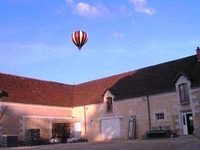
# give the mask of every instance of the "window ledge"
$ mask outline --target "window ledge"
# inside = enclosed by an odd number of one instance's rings
[[[112,111],[108,111],[105,113],[111,114],[114,112]]]
[[[181,105],[186,105],[190,104],[190,101],[184,101],[179,103],[181,103]]]
[[[112,119],[122,119],[124,117],[120,115],[118,116],[114,116],[106,117],[102,117],[98,118],[99,120]]]

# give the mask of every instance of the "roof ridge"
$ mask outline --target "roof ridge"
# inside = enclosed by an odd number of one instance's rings
[[[120,73],[113,75],[112,75],[105,77],[99,78],[92,80],[91,80],[77,84],[75,84],[75,86],[84,85],[82,84],[87,84],[99,81],[104,80],[115,77],[124,76],[129,74],[134,73],[134,69],[133,71],[128,71]]]
[[[194,57],[195,56],[197,55],[191,55],[189,56],[177,59],[171,60],[161,63],[155,64],[150,66],[142,67],[144,68],[139,68],[133,71],[136,71],[149,68],[158,66],[162,65],[176,62],[180,62],[180,60],[183,60]]]

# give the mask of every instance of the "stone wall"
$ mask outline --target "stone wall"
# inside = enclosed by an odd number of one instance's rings
[[[178,108],[179,106],[177,102],[176,101],[176,93],[169,93],[167,94],[162,94],[151,96],[149,98],[150,103],[151,121],[151,125],[152,129],[167,128],[165,129],[175,130],[179,130],[179,125],[180,115],[179,117],[180,112]],[[160,120],[157,120],[156,117],[156,113],[164,113],[164,119]]]
[[[121,125],[121,140],[127,140],[128,134],[128,128],[129,118],[132,116],[136,116],[136,138],[141,139],[144,135],[149,129],[149,117],[148,112],[147,97],[139,97],[137,98],[127,99],[119,101],[114,101],[113,106],[113,112],[106,112],[106,105],[104,101],[104,103],[82,106],[73,108],[73,112],[72,114],[77,120],[81,122],[83,134],[84,136],[85,128],[86,123],[86,133],[87,138],[91,141],[102,141],[101,128],[101,119],[103,118],[116,117],[120,117]],[[151,125],[152,127],[167,126],[173,130],[175,127],[174,116],[176,116],[176,119],[179,120],[178,110],[173,113],[174,109],[174,102],[176,98],[176,94],[175,93],[158,94],[160,95],[149,96],[150,107]],[[155,112],[165,112],[165,119],[161,121],[155,120]]]
[[[194,113],[194,134],[199,137],[200,137],[200,89],[195,89],[197,90],[193,90],[192,93],[193,111]]]
[[[27,129],[40,129],[40,135],[41,139],[47,141],[45,140],[49,140],[52,136],[52,124],[55,123],[67,123],[72,122],[72,120],[66,119],[49,118],[39,118],[33,117],[35,118],[29,117],[27,117],[23,119],[25,128],[24,127],[24,131],[25,133]]]
[[[10,103],[2,103],[2,105],[7,106],[7,109],[2,119],[1,123],[2,129],[1,128],[2,134],[13,134],[18,136],[19,141],[25,141],[26,139],[26,130],[29,129],[40,129],[40,135],[42,139],[46,140],[51,138],[52,134],[51,135],[52,129],[52,123],[63,123],[72,122],[73,118],[71,117],[72,113],[72,108],[58,107],[51,106],[31,105],[22,104]]]

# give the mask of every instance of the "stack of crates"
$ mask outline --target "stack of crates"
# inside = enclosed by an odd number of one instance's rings
[[[26,139],[27,145],[38,145],[40,142],[40,129],[27,129],[26,132]]]

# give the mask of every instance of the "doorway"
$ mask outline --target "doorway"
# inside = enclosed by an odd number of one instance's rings
[[[183,113],[182,116],[183,130],[183,135],[192,135],[194,130],[193,123],[193,118],[192,113]]]
[[[108,119],[102,119],[101,121],[101,125],[102,139],[105,140],[113,140],[120,139],[121,135],[121,125],[120,125],[121,123],[120,118],[110,118]]]
[[[55,135],[61,139],[61,142],[67,142],[67,140],[70,136],[70,123],[53,123],[52,126],[52,135]]]
[[[135,139],[136,131],[136,116],[132,116],[129,118],[128,131],[128,140],[132,140]]]

